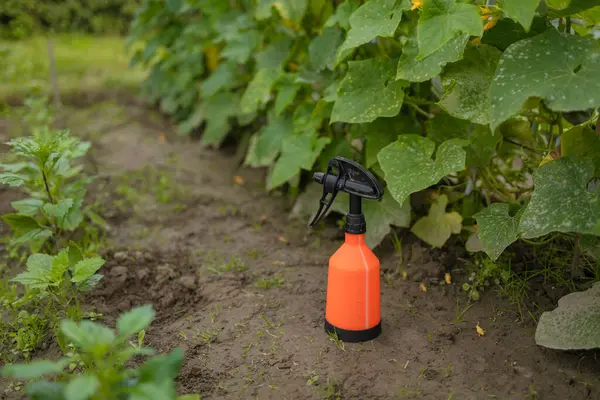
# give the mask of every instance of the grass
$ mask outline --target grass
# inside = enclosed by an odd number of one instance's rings
[[[58,81],[61,94],[66,95],[79,92],[90,92],[114,88],[134,88],[146,77],[146,73],[142,68],[129,69],[129,56],[125,50],[125,38],[117,36],[102,37],[86,35],[60,35],[53,37],[54,51]],[[37,87],[44,93],[50,93],[48,51],[46,37],[34,37],[21,41],[0,41],[0,100],[17,97],[23,97]]]

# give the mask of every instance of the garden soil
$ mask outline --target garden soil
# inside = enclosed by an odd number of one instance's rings
[[[103,315],[103,322],[112,326],[120,313],[140,304],[153,304],[158,314],[147,332],[145,343],[163,353],[179,346],[185,350],[185,361],[177,381],[179,393],[200,393],[202,399],[553,399],[600,399],[600,364],[592,352],[560,352],[538,347],[534,340],[535,322],[531,317],[519,318],[516,307],[489,289],[479,302],[469,307],[461,285],[466,279],[460,250],[432,251],[409,234],[402,234],[405,279],[397,272],[401,256],[388,241],[376,250],[382,269],[381,306],[383,333],[375,341],[359,344],[339,343],[323,331],[328,258],[341,243],[343,235],[332,220],[317,229],[307,229],[306,219],[290,219],[290,198],[266,193],[263,186],[265,171],[244,168],[236,151],[206,149],[192,139],[177,137],[174,128],[153,111],[135,102],[110,101],[69,110],[60,122],[95,143],[86,163],[99,176],[90,195],[104,206],[102,212],[110,224],[105,255],[104,278],[99,287],[85,299],[86,306]],[[555,307],[558,296],[550,286],[529,291],[529,298],[548,310]],[[0,398],[14,399],[20,396],[0,390]],[[446,271],[451,273],[454,284],[443,284]],[[7,123],[0,125],[4,139],[9,131]],[[4,211],[10,194],[2,194]],[[476,331],[477,324],[486,331],[482,337]]]

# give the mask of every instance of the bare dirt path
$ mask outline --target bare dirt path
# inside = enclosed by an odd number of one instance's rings
[[[467,302],[459,283],[443,288],[434,283],[454,259],[428,250],[408,235],[404,241],[404,253],[408,255],[408,279],[382,279],[382,305],[383,333],[376,341],[360,344],[343,344],[331,339],[323,330],[327,265],[328,258],[342,242],[334,223],[315,231],[308,230],[304,221],[288,220],[289,206],[285,199],[267,195],[260,186],[264,172],[238,168],[238,158],[232,154],[202,149],[200,145],[172,134],[174,129],[142,105],[106,103],[71,113],[65,124],[95,142],[91,160],[101,177],[96,198],[107,206],[105,212],[112,227],[103,283],[88,299],[109,325],[122,310],[152,302],[158,314],[147,334],[147,343],[162,352],[179,345],[186,350],[186,360],[178,381],[181,393],[200,393],[203,399],[490,399],[599,399],[600,362],[590,353],[570,354],[545,350],[534,345],[534,321],[517,322],[515,308],[491,292],[457,319]],[[397,269],[398,257],[389,244],[377,250],[384,272]],[[423,278],[430,281],[427,293],[418,287]],[[485,337],[478,336],[475,327],[478,322],[486,331]],[[553,307],[553,303],[540,297],[537,302]],[[242,176],[243,184],[234,183],[234,176]]]

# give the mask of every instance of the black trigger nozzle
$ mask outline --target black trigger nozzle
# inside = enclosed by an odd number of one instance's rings
[[[320,184],[323,184],[325,173],[321,172],[316,172],[315,174],[314,172],[313,179],[314,181]]]

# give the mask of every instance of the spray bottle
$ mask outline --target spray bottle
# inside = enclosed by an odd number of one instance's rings
[[[316,172],[312,178],[324,188],[317,213],[308,226],[314,226],[327,212],[339,191],[349,194],[349,211],[346,215],[345,229],[345,242],[330,258],[329,263],[326,302],[325,331],[336,334],[339,340],[346,342],[360,342],[372,340],[381,334],[380,301],[380,261],[365,243],[366,223],[362,210],[362,198],[379,200],[383,195],[383,188],[376,178],[366,169],[354,161],[340,157],[334,157],[329,161],[326,173]],[[327,200],[329,193],[332,197]]]

